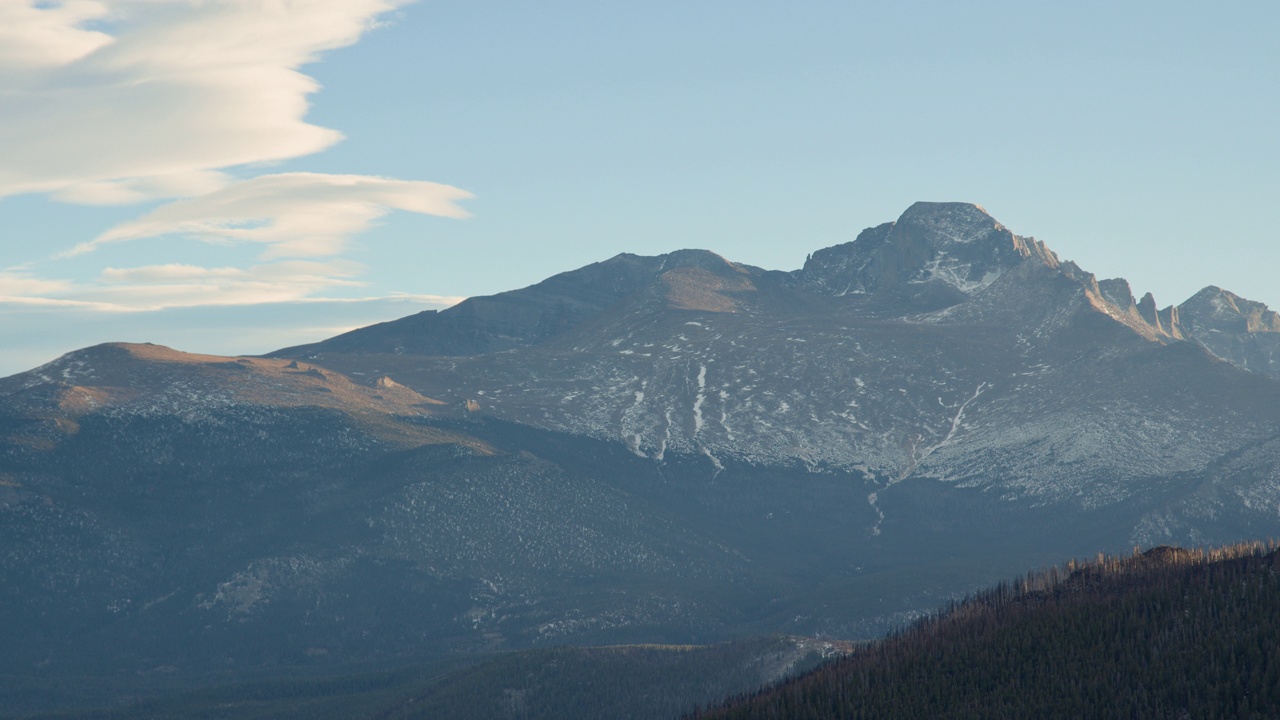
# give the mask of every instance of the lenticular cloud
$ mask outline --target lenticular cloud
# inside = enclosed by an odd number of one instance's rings
[[[119,203],[207,192],[226,182],[215,170],[297,157],[321,151],[342,139],[339,132],[305,122],[309,95],[319,89],[315,81],[298,70],[325,51],[353,44],[385,13],[410,0],[310,0],[306,2],[269,2],[265,0],[70,0],[60,3],[12,0],[0,4],[0,68],[8,86],[0,96],[0,117],[5,117],[5,133],[0,134],[0,196],[43,191],[70,202]]]
[[[107,243],[172,234],[180,234],[208,240],[259,243],[266,245],[263,258],[333,256],[343,251],[347,237],[366,229],[371,222],[393,210],[458,218],[468,216],[454,201],[472,197],[470,193],[448,185],[365,176],[304,173],[284,173],[253,178],[198,197],[169,203],[138,219],[117,226],[71,251],[76,255]]]
[[[370,176],[285,172],[248,177],[254,164],[282,161],[322,151],[342,139],[341,133],[306,122],[308,99],[320,86],[299,69],[329,50],[353,44],[385,14],[411,0],[0,0],[0,119],[0,196],[39,192],[74,204],[121,205],[176,198],[54,257],[78,255],[108,244],[149,237],[176,236],[220,243],[248,243],[262,245],[261,262],[250,267],[205,267],[167,258],[182,255],[180,242],[168,246],[159,262],[137,267],[106,267],[94,280],[47,278],[31,266],[0,268],[0,303],[36,307],[68,307],[93,311],[148,311],[197,306],[378,300],[349,297],[365,267],[342,257],[348,238],[394,210],[451,217],[468,215],[455,203],[472,195],[448,185]],[[322,297],[329,290],[347,291],[347,297]],[[440,304],[441,299],[416,297],[415,301]]]

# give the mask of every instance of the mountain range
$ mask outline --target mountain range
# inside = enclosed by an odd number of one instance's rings
[[[1152,501],[1127,530],[1134,543],[1195,540],[1203,522],[1235,504],[1275,516],[1276,388],[1280,314],[1211,286],[1180,305],[1158,309],[1149,293],[1136,302],[1126,280],[1098,280],[1035,240],[1014,235],[974,204],[917,203],[894,222],[867,229],[853,242],[814,252],[801,270],[786,274],[735,264],[707,251],[681,251],[650,259],[624,255],[518,290],[358,330],[317,344],[281,350],[276,356],[306,359],[358,376],[389,374],[434,397],[521,425],[624,444],[635,454],[662,464],[668,453],[701,458],[713,476],[730,463],[858,474],[868,486],[867,501],[879,517],[878,493],[908,478],[927,478],[1037,504],[1069,502],[1090,510],[1144,498]],[[1190,477],[1204,479],[1187,493]]]
[[[1032,567],[1135,545],[1220,543],[1274,535],[1280,520],[1280,315],[1214,286],[1163,310],[1119,279],[1101,280],[967,203],[916,203],[895,221],[867,229],[851,242],[815,251],[796,272],[762,270],[695,249],[648,257],[621,255],[531,285],[249,359],[190,355],[157,346],[114,344],[86,348],[0,382],[0,589],[2,673],[17,674],[200,678],[333,668],[563,643],[704,642],[770,632],[854,638],[876,634],[962,593]]]

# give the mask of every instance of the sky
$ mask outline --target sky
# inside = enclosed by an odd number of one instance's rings
[[[1100,278],[1126,277],[1138,295],[1151,290],[1160,306],[1176,304],[1210,284],[1280,307],[1280,132],[1280,4],[1272,2],[914,2],[695,0],[606,3],[593,0],[0,0],[0,376],[32,368],[74,349],[106,341],[154,342],[193,352],[251,355],[520,286],[624,252],[650,255],[693,246],[768,269],[795,270],[813,250],[853,239],[861,229],[894,219],[916,200],[975,201],[1017,234],[1034,236]]]

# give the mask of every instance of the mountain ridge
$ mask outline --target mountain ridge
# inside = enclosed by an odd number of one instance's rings
[[[789,272],[763,269],[732,262],[708,250],[678,250],[656,256],[639,256],[627,253],[554,276],[526,288],[466,300],[451,308],[423,313],[354,330],[325,341],[283,348],[267,355],[299,358],[316,353],[356,351],[461,356],[498,352],[548,342],[594,320],[667,273],[679,271],[662,282],[673,287],[665,295],[673,307],[714,312],[733,312],[755,288],[754,279],[771,291],[799,291],[803,294],[833,297],[880,295],[882,302],[865,302],[863,312],[942,312],[985,290],[1005,272],[1029,260],[1084,285],[1094,306],[1143,335],[1163,341],[1193,340],[1218,356],[1248,370],[1280,378],[1280,360],[1271,358],[1280,341],[1280,313],[1210,285],[1180,304],[1159,309],[1150,292],[1137,301],[1125,279],[1100,280],[1069,261],[1063,261],[1039,239],[1014,234],[974,203],[916,202],[895,221],[863,230],[855,240],[811,252],[802,268]]]
[[[519,348],[467,357],[331,351],[325,343],[280,352],[355,371],[386,373],[424,392],[471,406],[492,417],[623,443],[635,454],[661,463],[671,451],[704,458],[709,472],[719,473],[727,463],[789,464],[862,473],[875,486],[866,499],[877,511],[880,491],[916,474],[1044,502],[1079,496],[1087,506],[1154,491],[1177,471],[1205,471],[1233,447],[1266,441],[1275,431],[1277,390],[1272,375],[1219,350],[1196,334],[1199,299],[1183,303],[1191,322],[1178,324],[1176,309],[1156,310],[1149,294],[1137,303],[1124,280],[1103,280],[1056,256],[1043,242],[1015,235],[975,204],[915,203],[896,221],[865,230],[856,241],[814,252],[799,271],[784,273],[737,265],[705,251],[684,251],[646,260],[629,258],[650,280],[578,324]],[[1270,342],[1270,316],[1264,305],[1218,301],[1218,326],[1250,331]],[[1232,490],[1222,488],[1200,506],[1178,512],[1202,513]],[[1251,314],[1253,325],[1230,324],[1229,310]],[[1225,433],[1215,418],[1232,413],[1242,418]],[[1213,369],[1220,358],[1245,372],[1239,376]],[[556,276],[562,286],[578,272],[598,273],[596,265]],[[1213,390],[1185,378],[1215,377]],[[1119,472],[1119,486],[1098,482]],[[1158,535],[1138,534],[1134,541],[1159,541]],[[1162,525],[1152,515],[1141,526]]]

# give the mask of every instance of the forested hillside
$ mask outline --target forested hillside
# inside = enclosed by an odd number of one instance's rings
[[[694,717],[704,720],[904,718],[1271,718],[1280,711],[1280,555],[1272,545],[1241,545],[1210,551],[1159,547],[1126,559],[1106,558],[1029,575],[956,604],[885,639],[791,681]]]

